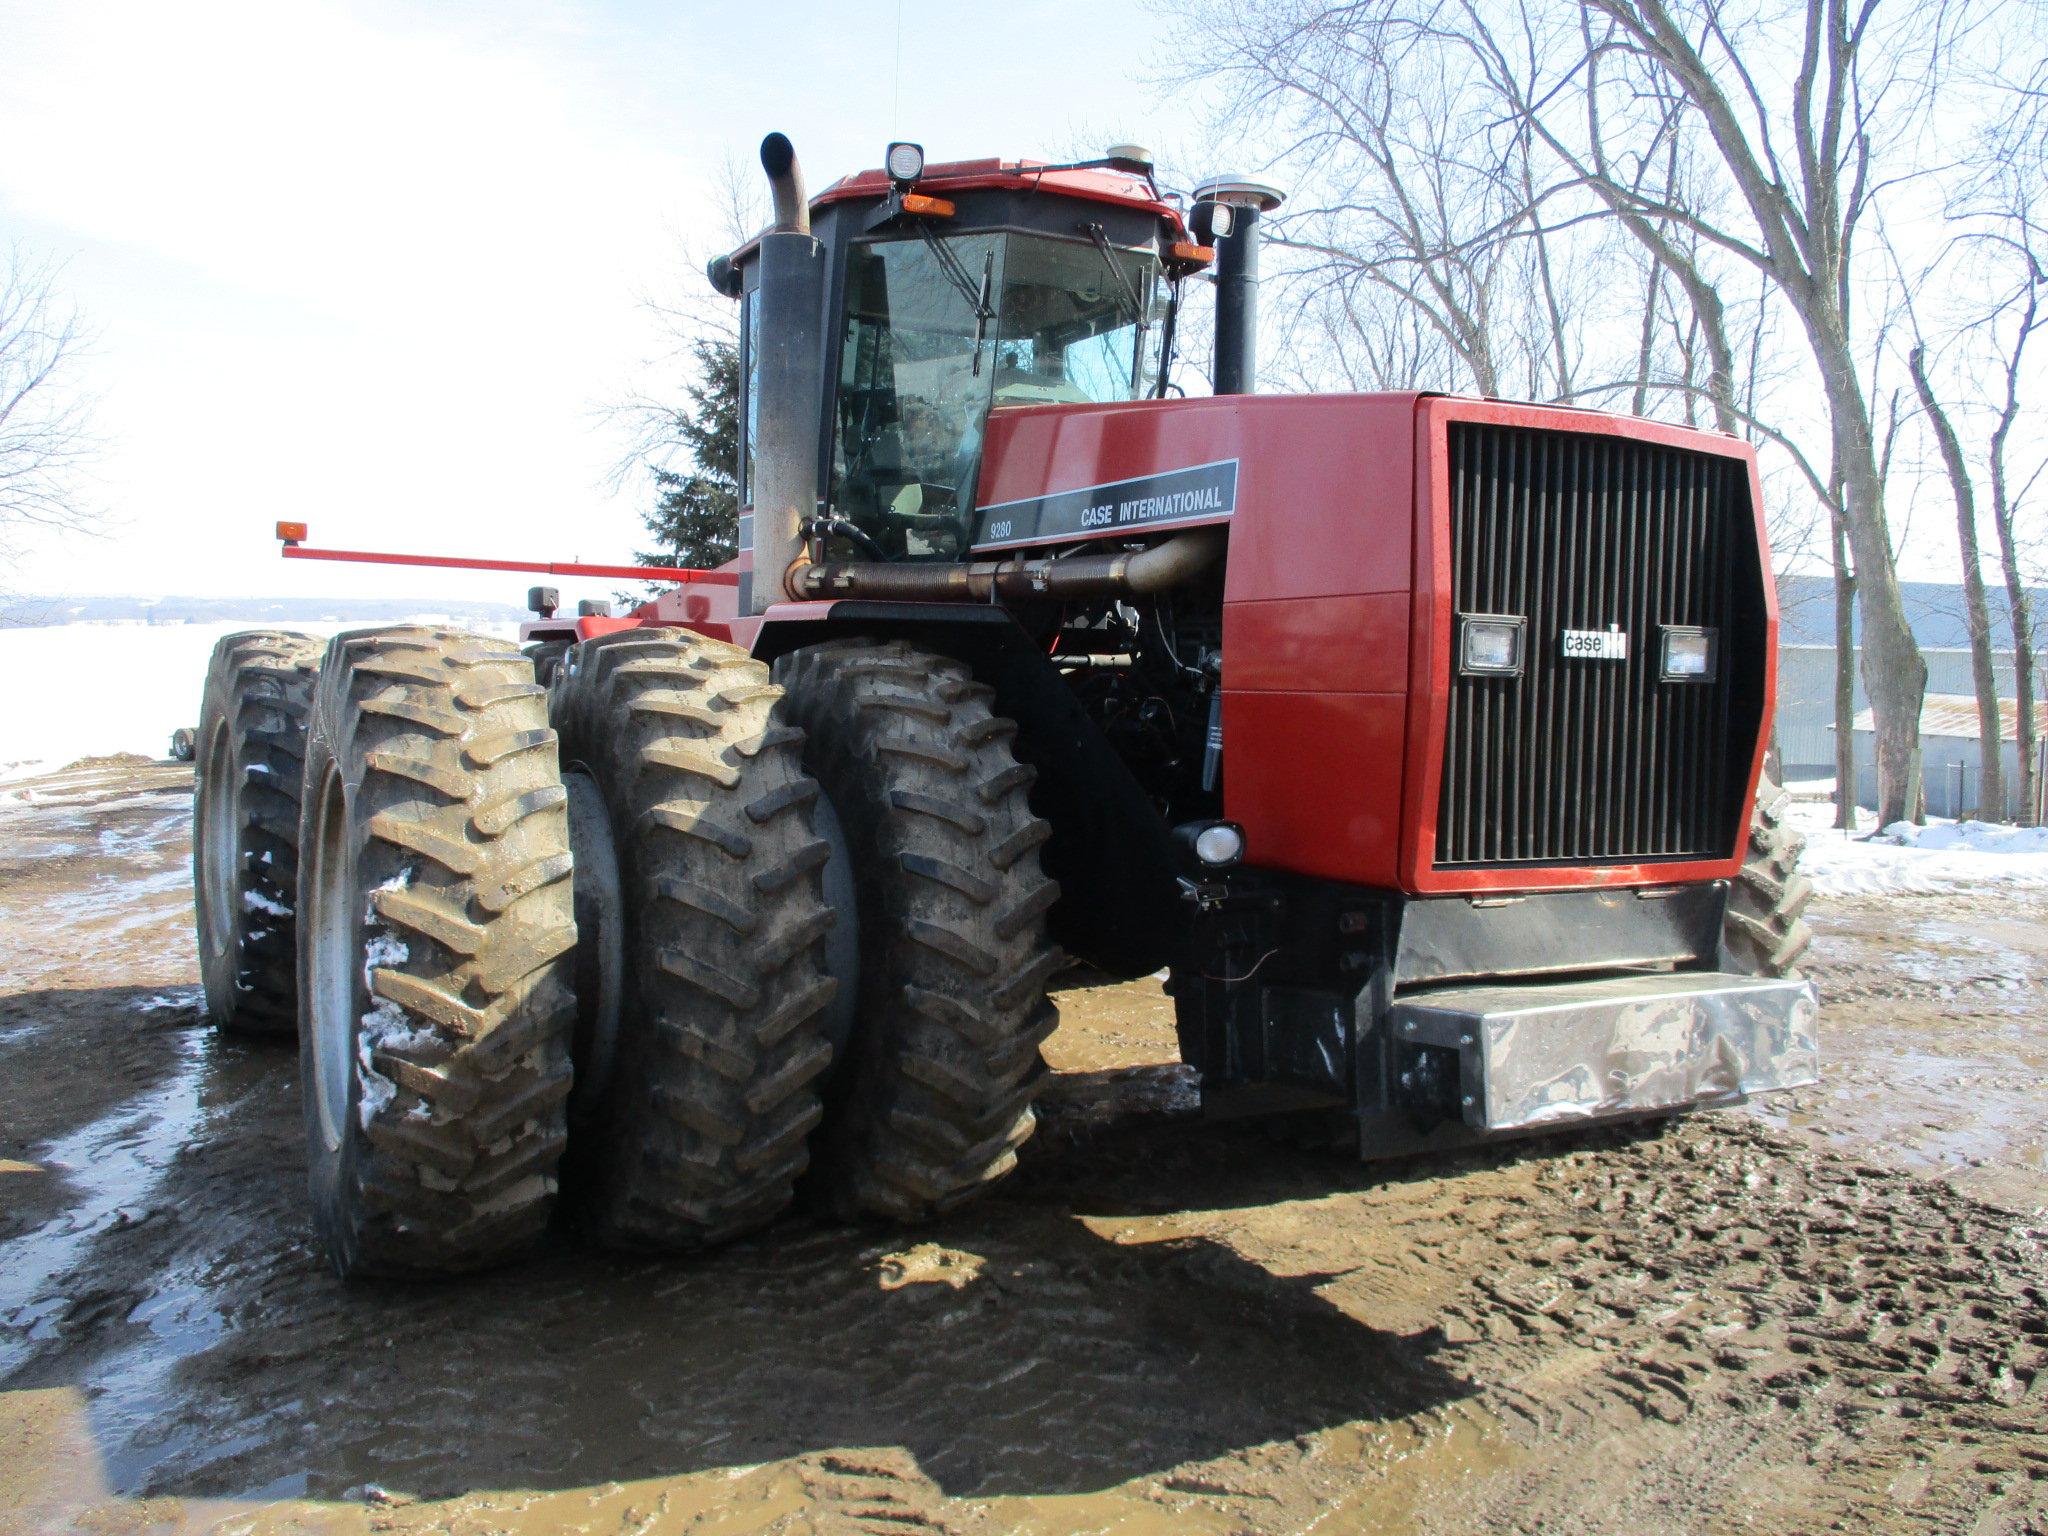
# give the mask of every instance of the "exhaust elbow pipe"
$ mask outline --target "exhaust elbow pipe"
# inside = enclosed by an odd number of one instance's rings
[[[769,231],[810,235],[808,203],[801,170],[789,137],[774,131],[765,137],[760,147],[760,159],[770,185],[773,219]]]

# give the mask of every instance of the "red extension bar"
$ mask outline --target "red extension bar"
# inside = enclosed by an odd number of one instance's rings
[[[287,558],[417,566],[677,582],[683,584],[738,585],[738,574],[729,571],[682,568],[520,561],[314,548],[287,540],[281,552]]]

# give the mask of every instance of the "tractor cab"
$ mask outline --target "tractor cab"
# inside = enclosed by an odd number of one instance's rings
[[[990,411],[1133,401],[1164,394],[1181,280],[1207,263],[1210,253],[1190,243],[1180,209],[1152,183],[1149,156],[1127,145],[1098,161],[1061,166],[993,159],[926,166],[917,145],[896,144],[884,169],[843,178],[804,205],[798,188],[777,227],[803,225],[818,253],[795,294],[784,288],[768,252],[775,231],[712,264],[712,283],[742,303],[742,506],[757,504],[760,425],[778,414],[763,402],[763,307],[784,298],[815,316],[815,387],[816,516],[805,516],[806,530],[837,555],[896,562],[958,561],[976,541],[975,490]]]

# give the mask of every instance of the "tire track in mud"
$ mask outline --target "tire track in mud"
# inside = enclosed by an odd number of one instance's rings
[[[142,1026],[132,981],[166,984],[162,954],[103,953],[88,922],[68,939],[102,990],[17,992],[12,1061],[65,1059],[70,1094],[93,1078],[123,1081],[122,1101],[188,1067],[200,1130],[152,1172],[146,1219],[92,1233],[61,1280],[78,1302],[6,1386],[77,1388],[113,1490],[100,1523],[125,1531],[165,1499],[294,1492],[316,1500],[245,1521],[255,1532],[305,1522],[406,1533],[460,1528],[983,1533],[1074,1528],[1213,1531],[2019,1531],[2048,1528],[2048,1261],[2042,1222],[1732,1113],[1440,1161],[1366,1167],[1287,1151],[1252,1133],[1192,1122],[1180,1069],[1141,1065],[1055,1077],[1044,1135],[998,1200],[935,1227],[904,1233],[789,1223],[717,1256],[675,1264],[623,1263],[561,1245],[535,1263],[453,1287],[343,1287],[323,1270],[306,1217],[290,1054]],[[0,1120],[50,1083],[0,1080]],[[420,1502],[365,1505],[370,1484]]]
[[[1486,1239],[1448,1230],[1417,1248],[1417,1261],[1463,1268],[1473,1278],[1442,1314],[1447,1335],[1474,1339],[1460,1365],[1491,1384],[1481,1396],[1539,1456],[1540,1470],[1503,1480],[1470,1511],[1512,1529],[1837,1528],[2030,1529],[2048,1506],[2048,1269],[2039,1228],[1944,1187],[1850,1158],[1812,1155],[1752,1121],[1715,1115],[1622,1148],[1579,1149],[1545,1163],[1518,1218]],[[1604,1449],[1612,1463],[1559,1479],[1556,1449]]]

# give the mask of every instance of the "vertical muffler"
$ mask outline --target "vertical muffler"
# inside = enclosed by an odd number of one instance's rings
[[[741,577],[741,611],[756,614],[789,597],[784,578],[803,553],[802,526],[816,512],[820,491],[825,354],[824,313],[827,290],[827,265],[823,246],[811,235],[807,196],[793,147],[787,136],[772,132],[762,142],[759,155],[770,186],[774,221],[759,240],[758,329],[754,339],[757,398],[754,407],[754,465],[751,482],[751,517],[742,516],[741,545],[752,550],[752,577]]]
[[[1196,242],[1216,248],[1215,348],[1212,387],[1216,395],[1255,393],[1257,369],[1257,301],[1260,216],[1281,205],[1284,195],[1271,186],[1235,177],[1218,177],[1196,187],[1192,231]]]

